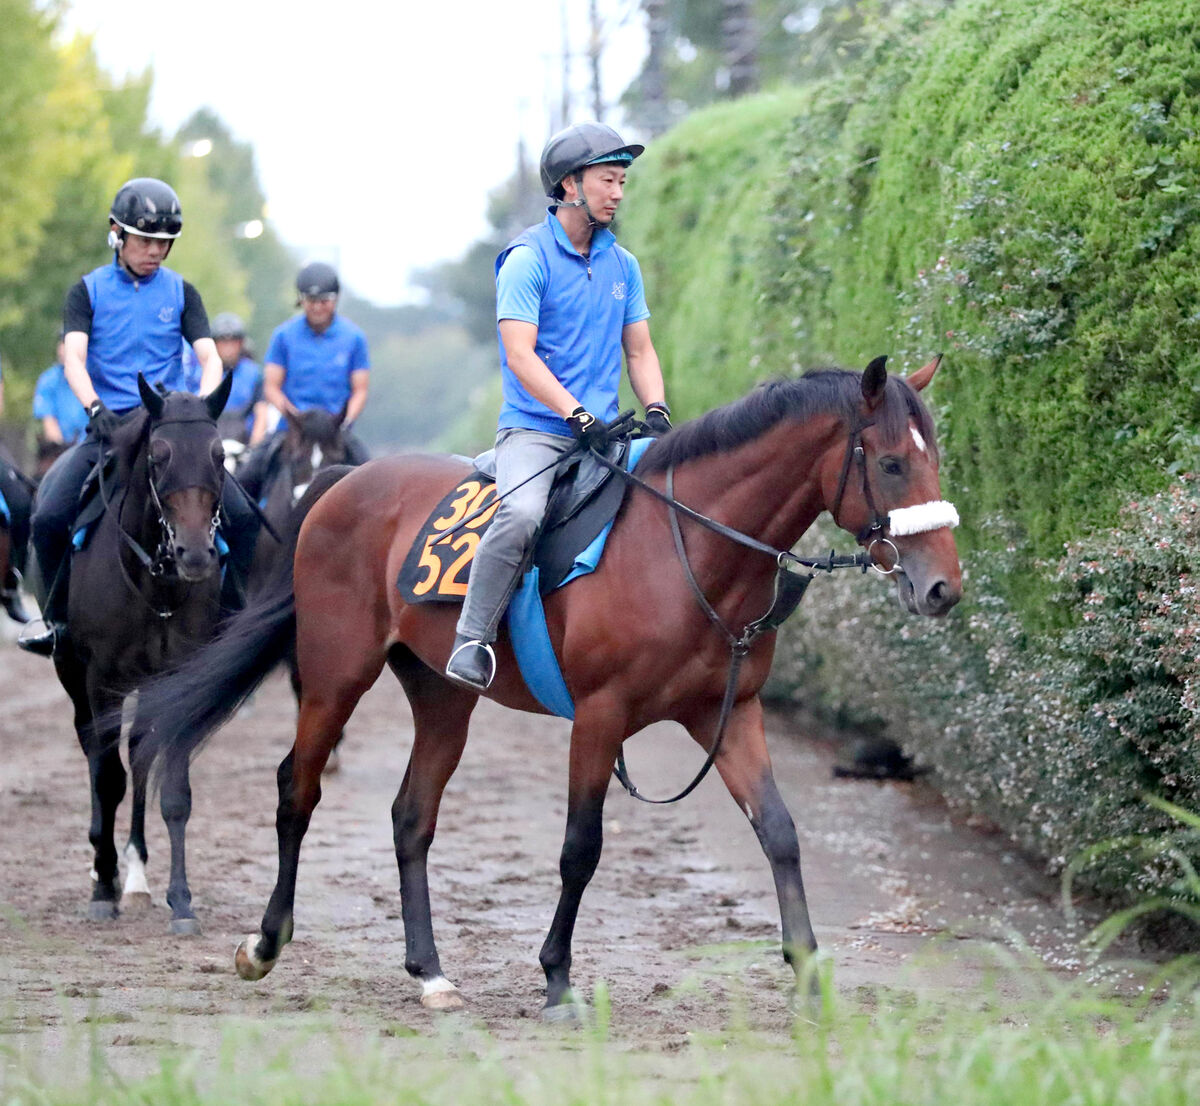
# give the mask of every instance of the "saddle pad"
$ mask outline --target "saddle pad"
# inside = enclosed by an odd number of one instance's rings
[[[11,511],[2,491],[0,491],[0,520],[6,524],[11,524]]]
[[[573,720],[575,708],[549,637],[542,600],[544,594],[596,569],[625,491],[624,481],[613,480],[602,488],[600,495],[553,532],[575,549],[564,571],[554,567],[554,584],[546,586],[538,545],[534,566],[526,572],[505,613],[508,629],[521,673],[530,691],[549,712]],[[465,594],[470,565],[481,536],[497,510],[494,484],[476,470],[440,502],[423,527],[400,572],[397,586],[406,602],[440,601],[461,602]],[[653,439],[632,440],[625,462],[626,468],[632,471]],[[446,543],[442,537],[476,511],[481,513]],[[415,599],[408,597],[415,587],[422,589]],[[603,494],[614,486],[619,495]],[[597,512],[602,516],[595,526]]]
[[[426,519],[403,563],[396,585],[406,603],[439,602],[463,602],[475,553],[498,508],[494,481],[477,468],[447,493]],[[592,474],[585,474],[590,482],[586,501],[580,504],[569,496],[563,497],[556,483],[548,512],[558,503],[557,517],[542,534],[534,551],[533,563],[539,568],[539,592],[544,596],[578,574],[577,559],[613,521],[626,491],[624,481],[612,479],[600,483]],[[653,439],[633,439],[623,460],[626,468],[632,470]],[[595,569],[595,561],[585,571]]]

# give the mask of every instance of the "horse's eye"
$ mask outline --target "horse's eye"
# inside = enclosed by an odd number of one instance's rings
[[[157,464],[164,464],[170,459],[171,453],[171,447],[165,440],[155,438],[151,440],[150,445],[149,454],[151,462]]]
[[[892,456],[886,456],[879,459],[879,464],[880,468],[886,475],[893,476],[898,476],[902,474],[903,470],[903,465],[899,458]]]
[[[224,463],[226,454],[222,442],[218,440],[213,442],[211,449],[211,454],[214,462],[219,465]]]

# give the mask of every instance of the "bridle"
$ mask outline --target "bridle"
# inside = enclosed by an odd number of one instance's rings
[[[667,505],[673,540],[686,580],[700,608],[730,646],[730,664],[715,736],[703,765],[691,782],[681,791],[668,799],[650,799],[640,793],[630,778],[621,749],[618,754],[613,774],[633,798],[657,805],[671,804],[689,795],[707,775],[719,752],[735,701],[741,664],[758,638],[777,629],[796,609],[816,572],[798,573],[792,565],[829,572],[846,567],[874,568],[885,577],[902,571],[899,553],[888,534],[898,536],[957,524],[959,518],[952,505],[941,501],[881,513],[876,506],[869,479],[861,432],[876,421],[856,416],[850,428],[831,514],[837,520],[852,468],[857,466],[861,476],[862,494],[871,518],[855,539],[868,548],[853,555],[836,555],[832,550],[825,559],[802,558],[788,550],[780,550],[695,511],[674,498],[674,465],[667,467],[664,493],[610,460],[594,447],[589,451],[603,465]],[[765,613],[745,625],[739,635],[730,630],[704,594],[690,566],[679,522],[680,514],[741,545],[773,557],[777,567],[772,599]],[[894,562],[889,570],[880,569],[871,552],[880,541],[892,547]]]
[[[121,525],[121,518],[130,490],[128,486],[124,489],[114,517],[117,532],[150,577],[157,580],[166,578],[175,565],[175,530],[168,518],[157,484],[155,472],[157,464],[150,448],[150,436],[153,429],[166,425],[202,422],[210,424],[216,429],[216,420],[206,416],[199,415],[161,419],[148,422],[139,448],[145,449],[147,460],[147,485],[157,518],[160,539],[153,556]],[[123,558],[117,557],[123,580],[130,591],[136,595],[163,621],[169,620],[183,605],[186,598],[173,607],[165,608],[157,606],[146,597],[131,576]],[[215,491],[214,513],[209,526],[208,541],[214,541],[220,519],[220,484],[224,476],[224,466],[219,466],[218,485]],[[98,466],[100,492],[106,513],[113,509],[104,480],[104,459]]]

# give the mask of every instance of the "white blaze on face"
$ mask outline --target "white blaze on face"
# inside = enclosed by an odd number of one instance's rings
[[[916,428],[915,426],[910,426],[910,432],[917,447],[922,453],[927,452],[927,447],[923,438]]]

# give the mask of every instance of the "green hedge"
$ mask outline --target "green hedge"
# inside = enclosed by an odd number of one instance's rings
[[[687,415],[734,398],[757,380],[821,362],[859,366],[881,351],[909,369],[944,349],[946,364],[931,393],[942,435],[945,491],[959,505],[969,601],[944,625],[933,628],[899,620],[861,589],[819,588],[806,615],[813,627],[852,623],[850,641],[873,636],[877,670],[869,682],[857,678],[855,649],[838,633],[818,649],[791,632],[778,686],[846,713],[904,721],[898,733],[938,767],[947,790],[987,810],[1025,844],[1058,862],[1092,840],[1162,824],[1139,798],[1149,788],[1193,808],[1200,806],[1196,773],[1165,769],[1197,749],[1186,680],[1172,668],[1132,666],[1111,689],[1097,675],[1112,669],[1111,648],[1087,633],[1092,590],[1077,581],[1088,541],[1063,553],[1070,538],[1105,543],[1130,579],[1127,596],[1107,599],[1114,624],[1131,619],[1128,648],[1153,651],[1158,616],[1137,606],[1138,589],[1163,588],[1162,567],[1126,548],[1180,538],[1181,528],[1130,515],[1111,533],[1122,505],[1160,491],[1200,453],[1200,7],[1183,0],[966,0],[949,10],[934,2],[907,5],[878,26],[868,54],[835,79],[701,112],[651,147],[632,175],[625,238],[642,260],[672,404]],[[1093,884],[1120,893],[1130,876],[1116,863],[1093,871]],[[1112,729],[1096,721],[1095,703],[1137,702]]]

